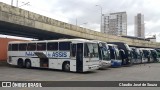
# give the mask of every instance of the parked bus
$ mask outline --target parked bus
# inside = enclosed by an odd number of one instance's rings
[[[159,61],[158,58],[158,54],[156,50],[154,49],[149,49],[151,53],[151,55],[153,59],[152,63],[153,62],[158,62]]]
[[[132,49],[133,59],[132,57],[133,61],[134,64],[138,64],[142,63],[142,54],[140,50],[141,49],[139,49],[135,47],[129,47]]]
[[[92,40],[98,43],[99,59],[100,59],[100,69],[105,69],[111,66],[110,52],[108,46],[106,42],[99,41],[97,40]]]
[[[128,44],[121,42],[108,42],[109,44],[113,44],[117,45],[119,50],[124,50],[124,53],[120,53],[123,55],[121,55],[122,61],[122,65],[132,65],[133,61],[132,63],[132,52],[129,46],[128,45]]]
[[[119,52],[117,45],[112,44],[108,44],[110,52],[110,56],[112,65],[112,67],[118,67],[122,65],[122,59]],[[123,52],[124,52],[124,51],[123,50]]]
[[[142,50],[145,60],[147,60],[148,64],[149,62],[153,62],[154,61],[152,56],[151,53],[150,49],[148,48],[139,48]]]
[[[148,62],[148,58],[147,51],[144,50],[144,48],[137,48],[139,49],[142,56],[142,63],[147,63]]]
[[[79,72],[83,72],[95,70],[99,68],[99,60],[98,49],[98,45],[96,42],[83,39],[61,39],[59,40],[51,40],[39,41],[21,42],[9,42],[8,49],[8,63],[12,65],[16,65],[20,67],[24,67],[28,68],[35,67],[45,68],[56,69],[67,71]]]
[[[154,49],[157,51],[158,57],[158,62],[160,62],[160,49]]]
[[[154,62],[154,58],[152,54],[154,53],[152,53],[150,48],[146,48],[146,49],[149,53],[149,56],[148,63],[150,63]]]

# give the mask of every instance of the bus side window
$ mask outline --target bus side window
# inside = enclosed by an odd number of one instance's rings
[[[36,43],[29,43],[27,47],[27,50],[30,51],[35,51],[36,49]]]
[[[8,51],[12,51],[12,44],[9,44]]]
[[[76,57],[76,44],[72,44],[71,49],[71,57]]]
[[[59,50],[70,50],[70,46],[71,42],[59,42]]]
[[[26,51],[27,44],[19,44],[19,51]]]
[[[37,43],[37,51],[45,51],[46,49],[46,43]]]
[[[84,47],[84,57],[89,57],[89,49],[87,44],[85,42]]]
[[[47,43],[47,50],[49,51],[53,50],[57,51],[58,49],[58,42],[51,42]]]
[[[18,51],[18,44],[12,44],[12,51]]]

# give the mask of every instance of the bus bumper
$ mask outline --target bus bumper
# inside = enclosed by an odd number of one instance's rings
[[[158,62],[160,63],[160,58],[158,58]]]
[[[111,62],[105,63],[107,62],[101,62],[99,68],[100,69],[105,69],[110,67],[111,66]]]
[[[118,60],[111,60],[112,66],[113,67],[117,67],[122,66],[122,61]]]
[[[99,69],[99,65],[91,65],[89,66],[84,66],[84,70],[82,71],[86,72],[89,71],[93,71]]]

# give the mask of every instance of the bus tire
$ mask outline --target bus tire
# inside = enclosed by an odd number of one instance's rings
[[[17,62],[17,64],[19,68],[23,68],[24,66],[23,59],[19,58]]]
[[[63,71],[68,71],[66,72],[70,71],[70,62],[64,62],[62,67]]]
[[[27,69],[31,68],[31,61],[28,59],[26,59],[25,62],[25,66]]]

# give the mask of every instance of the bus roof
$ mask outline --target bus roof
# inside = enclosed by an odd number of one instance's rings
[[[100,43],[108,43],[103,41],[97,40],[90,40],[98,43],[102,42]]]
[[[110,46],[116,46],[118,45],[112,44],[107,44]]]
[[[9,44],[20,43],[35,43],[48,42],[65,42],[69,41],[73,43],[82,43],[86,42],[91,43],[98,43],[96,41],[92,41],[85,39],[58,39],[56,40],[50,40],[36,41],[13,41],[9,42]]]

